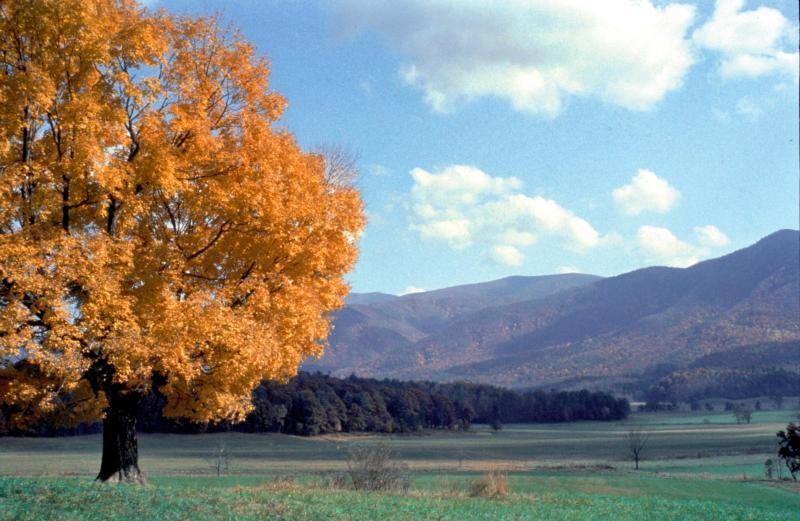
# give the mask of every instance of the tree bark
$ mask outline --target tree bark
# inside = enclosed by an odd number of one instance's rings
[[[101,467],[96,481],[115,483],[124,482],[146,484],[145,478],[138,466],[138,444],[136,428],[136,419],[140,401],[140,397],[133,393],[128,394],[117,394],[108,396],[109,403],[103,423],[103,445]]]

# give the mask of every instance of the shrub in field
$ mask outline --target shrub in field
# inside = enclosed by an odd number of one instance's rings
[[[407,465],[394,460],[394,453],[386,443],[381,442],[373,445],[362,444],[351,446],[347,455],[347,472],[354,490],[380,491],[407,491],[410,484],[410,473]]]
[[[323,487],[333,490],[345,489],[350,488],[352,482],[348,473],[344,472],[327,472],[322,474],[322,483]]]
[[[507,476],[505,472],[495,470],[487,473],[471,482],[469,486],[469,494],[471,497],[502,498],[507,496],[510,491]]]

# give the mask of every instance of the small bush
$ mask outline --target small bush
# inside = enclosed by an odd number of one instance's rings
[[[507,496],[510,490],[506,473],[499,471],[491,471],[477,479],[472,481],[469,486],[469,495],[473,497],[502,498]]]
[[[371,445],[355,445],[350,447],[347,457],[347,472],[354,490],[381,491],[398,491],[407,492],[410,484],[410,473],[407,465],[393,460],[394,454],[390,447],[384,442]]]
[[[351,484],[352,482],[348,473],[342,472],[327,472],[322,475],[322,483],[324,487],[333,490],[346,489],[351,488]]]

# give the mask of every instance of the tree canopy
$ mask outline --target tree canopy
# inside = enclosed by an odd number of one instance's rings
[[[322,353],[329,325],[329,312],[341,305],[348,288],[343,276],[356,262],[356,239],[364,224],[360,196],[351,185],[327,180],[323,155],[303,152],[289,132],[276,125],[287,101],[268,87],[269,66],[236,31],[221,27],[217,19],[177,17],[143,9],[131,0],[35,0],[0,3],[0,404],[12,408],[11,424],[23,424],[41,414],[59,412],[65,423],[96,419],[114,408],[115,399],[149,393],[155,375],[162,379],[166,414],[201,421],[244,418],[251,407],[251,391],[264,379],[288,379],[304,358]]]

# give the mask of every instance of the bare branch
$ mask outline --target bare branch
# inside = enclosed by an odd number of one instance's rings
[[[357,166],[358,158],[357,154],[339,145],[321,145],[315,149],[314,153],[319,154],[324,159],[324,175],[327,182],[332,190],[344,188],[352,187],[358,176],[358,170]]]

